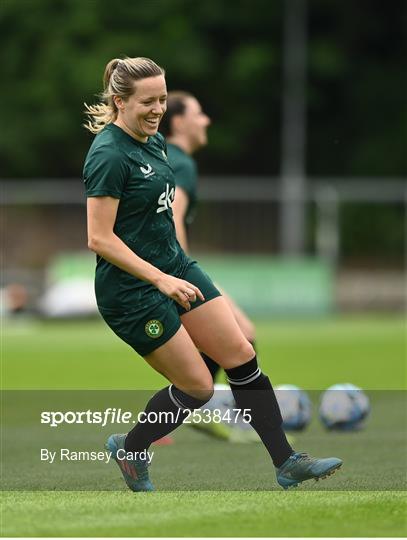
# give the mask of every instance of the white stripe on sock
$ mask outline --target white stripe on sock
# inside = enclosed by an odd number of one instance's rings
[[[189,408],[187,407],[173,394],[172,389],[173,385],[171,384],[169,387],[169,395],[171,400],[174,404],[177,407],[183,410],[189,410]]]
[[[237,385],[244,385],[249,383],[253,381],[258,378],[261,374],[262,373],[259,367],[253,374],[241,379],[232,379],[228,377],[227,378],[227,379],[230,384]]]

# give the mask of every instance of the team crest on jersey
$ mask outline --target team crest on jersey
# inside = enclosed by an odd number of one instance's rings
[[[160,337],[163,333],[164,329],[163,324],[158,320],[153,319],[153,320],[148,321],[145,326],[145,331],[148,337],[155,339]]]
[[[172,207],[172,202],[174,201],[175,195],[175,190],[173,186],[170,190],[170,187],[168,183],[166,185],[166,191],[163,192],[159,197],[157,203],[158,201],[158,207],[156,211],[156,213],[160,213],[169,209]]]
[[[143,173],[145,178],[148,178],[154,175],[155,173],[153,170],[151,165],[149,164],[145,165],[147,166],[140,166],[140,169],[142,173]]]

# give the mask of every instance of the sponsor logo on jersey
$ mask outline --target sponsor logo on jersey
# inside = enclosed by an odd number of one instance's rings
[[[172,202],[174,201],[175,195],[175,190],[173,186],[170,190],[170,187],[168,183],[166,185],[166,189],[159,197],[157,203],[158,201],[158,207],[156,211],[156,213],[160,213],[164,211],[169,210],[172,206]]]
[[[145,331],[148,337],[152,338],[153,339],[159,338],[163,333],[164,329],[163,324],[158,320],[153,319],[153,320],[148,321],[145,326]]]
[[[153,170],[151,165],[149,164],[146,165],[148,166],[140,166],[140,169],[142,173],[143,173],[145,178],[148,178],[154,175],[155,173]]]

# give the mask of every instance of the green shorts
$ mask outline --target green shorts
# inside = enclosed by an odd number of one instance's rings
[[[102,317],[115,334],[132,347],[141,356],[147,355],[165,343],[177,332],[181,325],[180,316],[186,313],[185,309],[173,300],[163,294],[154,287],[146,285],[146,292],[142,300],[134,309],[122,311],[99,308]],[[196,262],[191,262],[187,267],[181,278],[197,286],[203,294],[206,302],[221,295],[210,278],[199,266]],[[204,303],[198,297],[196,302],[191,302],[191,310]]]

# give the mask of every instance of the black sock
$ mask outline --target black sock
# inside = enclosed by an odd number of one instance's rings
[[[272,386],[267,376],[263,374],[258,366],[256,357],[255,357],[245,364],[234,368],[225,370],[227,375],[230,386],[237,404],[240,409],[248,409],[252,419],[251,424],[258,434],[266,447],[276,467],[280,467],[294,451],[289,444],[282,428],[282,419],[280,409]]]
[[[217,374],[220,370],[221,369],[219,365],[213,360],[208,356],[205,353],[201,352],[201,356],[203,359],[207,367],[210,372],[213,379],[214,381],[215,379]]]
[[[221,368],[217,363],[204,353],[202,352],[200,353],[208,369],[209,370],[214,381],[217,375]],[[249,341],[252,345],[255,351],[256,351],[255,342],[253,341]]]
[[[142,420],[127,435],[125,442],[125,450],[133,452],[147,450],[151,443],[168,434],[182,424],[187,414],[191,410],[202,407],[209,399],[204,400],[198,399],[183,392],[173,385],[158,391],[149,401],[146,406]],[[149,420],[147,416],[152,413]]]

